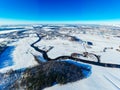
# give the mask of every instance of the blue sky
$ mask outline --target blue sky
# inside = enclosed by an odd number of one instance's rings
[[[9,19],[10,20],[14,20],[35,21],[51,21],[49,22],[56,21],[68,21],[66,22],[73,21],[98,21],[115,20],[119,20],[120,18],[120,0],[0,0],[0,19],[5,20]]]

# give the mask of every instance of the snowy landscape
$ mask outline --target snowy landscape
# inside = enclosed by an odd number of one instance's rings
[[[35,67],[41,65],[45,63],[45,65],[49,63],[63,62],[64,65],[74,65],[74,68],[70,67],[71,71],[78,70],[77,68],[78,66],[80,71],[81,70],[83,76],[82,79],[76,71],[76,73],[72,72],[73,73],[77,75],[78,75],[76,80],[75,78],[69,80],[65,83],[58,83],[57,81],[53,81],[52,85],[45,86],[41,89],[48,90],[120,90],[120,76],[119,78],[120,72],[120,25],[106,25],[84,24],[74,24],[76,25],[68,24],[63,24],[59,25],[53,24],[39,24],[37,25],[1,25],[0,28],[0,90],[5,90],[9,89],[16,84],[16,81],[20,81],[22,77],[25,77],[24,71],[29,68],[32,68],[29,70],[31,70]],[[71,74],[65,77],[71,78],[75,76],[74,75],[70,73]],[[17,87],[21,90],[26,90],[26,87]],[[38,90],[32,87],[33,89],[30,90]],[[35,73],[36,77],[37,75],[37,70]],[[16,72],[20,70],[20,73]],[[62,66],[60,68],[64,69]],[[57,67],[57,65],[54,66]],[[12,90],[14,90],[13,87]]]

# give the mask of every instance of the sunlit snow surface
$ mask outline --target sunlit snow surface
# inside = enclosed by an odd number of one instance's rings
[[[57,84],[51,87],[47,88],[44,89],[47,90],[120,90],[120,69],[118,68],[111,68],[103,67],[92,65],[87,65],[91,67],[92,67],[92,74],[91,72],[86,74],[87,78],[73,83],[69,83],[64,85],[61,85]],[[2,59],[0,58],[1,61],[5,60],[7,60],[8,57],[11,60],[12,57],[12,62],[9,62],[8,60],[7,65],[11,65],[13,65],[3,68],[2,69],[0,64],[0,72],[4,72],[12,68],[12,69],[16,70],[17,69],[24,68],[32,66],[37,65],[31,53],[38,55],[42,60],[42,55],[38,52],[37,52],[32,48],[30,46],[31,43],[35,42],[38,38],[31,34],[29,37],[24,38],[20,39],[13,45],[11,45],[16,47],[14,49],[13,47],[13,52],[9,53],[12,49],[6,53],[8,55],[4,55],[5,51],[2,55],[6,57]],[[84,41],[91,41],[95,45],[91,46],[93,48],[87,48],[87,51],[100,55],[101,55],[101,62],[105,63],[109,63],[120,64],[120,52],[118,51],[116,51],[116,49],[120,49],[119,47],[120,45],[120,38],[118,38],[110,36],[110,38],[108,39],[104,36],[97,35],[83,34],[71,33],[71,35],[81,39]],[[53,46],[54,48],[48,52],[48,56],[51,58],[55,58],[59,56],[66,55],[70,55],[75,52],[78,53],[85,51],[82,45],[76,42],[71,42],[71,41],[58,38],[54,40],[42,40],[38,43],[35,45],[40,47],[43,46],[46,48],[50,46]],[[113,47],[113,49],[112,50],[108,50],[105,52],[103,52],[104,47]],[[78,64],[80,62],[74,62],[74,64]],[[35,32],[33,31],[29,32],[31,33]],[[2,37],[1,41],[4,41]],[[3,65],[4,67],[6,64]],[[70,61],[69,61],[70,63],[72,62]],[[14,65],[13,63],[14,61]],[[64,33],[65,35],[65,32]]]

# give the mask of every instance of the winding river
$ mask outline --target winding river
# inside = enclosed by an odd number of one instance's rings
[[[56,58],[52,59],[46,54],[48,53],[40,49],[36,46],[34,45],[37,43],[44,37],[46,36],[41,36],[38,34],[36,34],[38,38],[38,40],[31,44],[31,47],[35,49],[37,51],[43,54],[43,58],[48,61],[62,60],[69,59],[81,62],[90,64],[104,67],[115,68],[120,68],[120,65],[119,64],[105,63],[100,62],[90,61],[78,58],[74,58],[70,56],[60,56]],[[40,62],[39,60],[38,62]]]

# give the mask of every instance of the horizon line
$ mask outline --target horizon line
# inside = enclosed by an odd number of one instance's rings
[[[120,20],[88,20],[90,21],[85,20],[73,21],[38,21],[24,20],[19,20],[5,19],[0,19],[0,25],[7,25],[20,24],[120,24]]]

